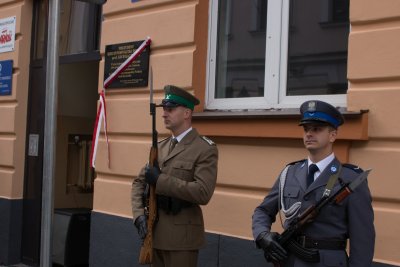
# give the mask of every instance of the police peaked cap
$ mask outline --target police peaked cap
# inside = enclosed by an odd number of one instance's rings
[[[195,105],[198,105],[200,102],[197,98],[185,90],[176,86],[172,85],[167,85],[164,87],[165,95],[165,99],[162,100],[162,102],[161,106],[169,108],[174,108],[178,106],[183,106],[193,110]]]
[[[303,103],[300,108],[300,112],[302,117],[299,125],[302,125],[310,123],[326,123],[330,125],[336,129],[344,123],[344,119],[342,115],[339,110],[330,104],[322,101],[316,100],[311,100]]]

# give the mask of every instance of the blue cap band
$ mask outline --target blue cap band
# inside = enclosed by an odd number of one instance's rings
[[[339,126],[339,121],[326,113],[320,112],[305,112],[303,115],[303,119],[301,120],[306,120],[313,119],[327,122],[331,124],[336,128]]]

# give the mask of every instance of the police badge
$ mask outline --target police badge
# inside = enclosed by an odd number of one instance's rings
[[[308,101],[308,106],[307,111],[311,113],[315,112],[316,110],[316,102],[314,101],[310,101],[309,103]]]

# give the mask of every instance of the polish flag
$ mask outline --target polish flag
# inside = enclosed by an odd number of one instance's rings
[[[95,169],[96,152],[97,154],[98,143],[101,127],[102,121],[103,123],[107,146],[107,156],[108,168],[110,168],[110,155],[109,142],[107,134],[107,117],[106,108],[105,89],[126,69],[139,55],[151,42],[151,38],[147,37],[141,45],[133,52],[131,56],[124,61],[109,77],[105,80],[103,85],[104,89],[101,91],[99,101],[99,107],[96,118],[95,123],[92,140],[92,144],[90,158],[91,166]]]

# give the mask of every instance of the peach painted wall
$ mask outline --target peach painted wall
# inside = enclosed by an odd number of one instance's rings
[[[24,167],[25,159],[26,119],[29,77],[29,65],[31,36],[32,14],[32,1],[10,1],[1,0],[0,18],[4,18],[16,16],[16,23],[15,46],[14,51],[10,52],[0,53],[0,60],[13,60],[12,89],[12,94],[9,96],[0,96],[0,197],[11,199],[21,199],[23,195]]]
[[[155,101],[159,103],[163,96],[163,86],[167,84],[174,84],[191,90],[193,85],[192,68],[196,48],[194,27],[196,10],[199,6],[198,1],[191,1],[151,0],[134,3],[128,1],[121,0],[117,1],[108,1],[103,8],[104,20],[102,24],[101,43],[101,52],[103,59],[100,63],[99,74],[99,84],[103,84],[104,62],[104,53],[106,45],[140,40],[144,40],[148,35],[152,38],[150,62],[153,71],[154,79]],[[151,139],[151,118],[149,114],[149,89],[145,88],[119,89],[108,90],[106,94],[111,159],[110,168],[107,167],[106,148],[103,135],[99,145],[98,156],[96,160],[96,167],[97,177],[95,181],[95,186],[93,207],[95,211],[127,217],[132,217],[130,202],[130,192],[132,179],[147,161]],[[160,139],[168,135],[163,126],[159,115],[156,121]]]
[[[398,249],[400,242],[400,198],[399,189],[400,185],[399,176],[396,170],[396,163],[400,161],[400,110],[400,1],[394,0],[375,1],[371,0],[351,0],[351,32],[349,40],[348,78],[351,85],[348,94],[348,108],[354,110],[369,109],[369,142],[355,144],[349,154],[350,160],[366,168],[373,168],[369,179],[369,183],[372,194],[375,213],[375,222],[377,234],[375,260],[400,266],[400,256]]]
[[[353,112],[368,109],[368,137],[355,141],[350,140],[339,147],[338,153],[351,162],[365,168],[373,168],[369,181],[374,200],[377,235],[375,261],[400,265],[400,255],[395,251],[400,244],[400,210],[398,188],[400,184],[394,166],[400,159],[400,107],[400,36],[400,3],[396,0],[375,1],[371,0],[351,0],[351,31],[349,42],[348,76],[350,84],[348,95],[348,109]],[[166,84],[176,84],[194,92],[200,99],[204,99],[207,36],[204,29],[208,22],[208,1],[145,0],[134,3],[122,0],[116,0],[105,3],[103,11],[104,15],[101,39],[101,51],[103,58],[98,71],[103,78],[105,45],[141,40],[148,36],[152,38],[150,64],[153,68],[155,96],[157,103],[163,96],[162,88]],[[289,138],[209,136],[218,144],[220,154],[218,184],[211,202],[203,208],[207,231],[251,239],[251,216],[254,209],[261,201],[286,163],[304,158],[306,154],[301,141],[301,131],[296,138]],[[96,164],[97,178],[95,182],[94,211],[131,218],[130,189],[132,180],[147,160],[150,144],[149,88],[133,88],[107,91],[107,105],[111,160],[111,166],[107,167],[106,148],[103,135],[100,143]],[[158,115],[157,127],[161,138],[168,136]],[[100,77],[99,86],[104,82]]]

